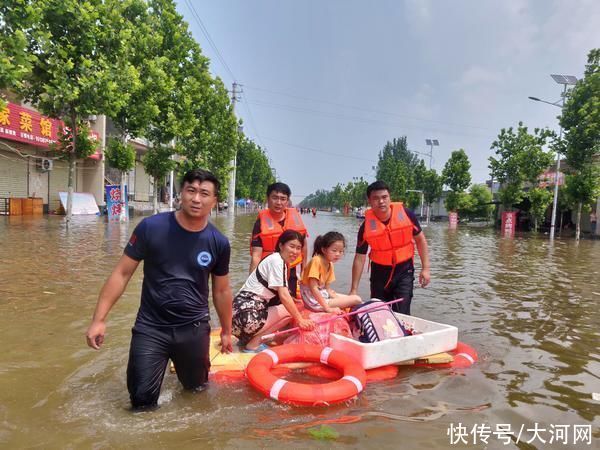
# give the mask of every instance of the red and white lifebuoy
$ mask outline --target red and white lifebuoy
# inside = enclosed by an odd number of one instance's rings
[[[366,375],[365,371],[356,360],[349,355],[331,348],[304,344],[288,344],[265,350],[258,354],[251,360],[246,369],[246,374],[252,386],[271,398],[286,403],[305,406],[327,405],[345,401],[356,396],[363,390],[366,383]],[[307,384],[288,381],[277,377],[271,373],[271,369],[279,364],[299,361],[308,362],[318,362],[334,367],[343,373],[343,377],[333,382],[319,384]]]
[[[433,364],[420,362],[417,360],[414,365],[419,367],[442,368],[467,368],[473,365],[478,359],[478,355],[474,348],[462,342],[458,342],[456,349],[449,352],[453,357],[453,361],[449,363],[445,363]]]

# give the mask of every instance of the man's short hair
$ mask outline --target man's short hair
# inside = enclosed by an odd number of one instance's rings
[[[378,180],[369,185],[366,192],[367,198],[370,198],[370,196],[373,191],[386,190],[390,193],[390,188],[384,181]]]
[[[201,169],[193,169],[187,172],[186,172],[182,179],[180,187],[183,189],[185,182],[191,184],[196,181],[201,183],[205,181],[211,182],[214,186],[215,196],[219,196],[220,187],[220,183],[214,174],[207,170]]]
[[[280,182],[276,182],[271,184],[267,187],[267,189],[266,194],[268,198],[272,192],[278,192],[283,194],[287,196],[288,198],[291,197],[291,191],[288,185],[284,183]]]

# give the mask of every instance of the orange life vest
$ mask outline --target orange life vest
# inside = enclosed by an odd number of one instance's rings
[[[363,236],[371,248],[369,256],[372,261],[380,265],[393,266],[412,259],[414,255],[413,232],[414,225],[406,213],[402,203],[391,203],[391,214],[389,223],[385,225],[376,217],[371,208],[365,212],[364,232]]]
[[[261,260],[275,251],[276,243],[283,232],[290,229],[297,231],[304,236],[306,236],[307,231],[299,214],[295,208],[286,208],[286,214],[283,227],[273,218],[269,209],[261,210],[258,216],[260,223],[260,232],[257,236],[261,238],[262,244],[262,250]],[[302,262],[302,255],[290,266],[294,267]]]

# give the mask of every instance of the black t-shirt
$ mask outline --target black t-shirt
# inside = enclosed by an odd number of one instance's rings
[[[229,240],[210,223],[200,232],[191,232],[181,227],[175,218],[175,212],[168,212],[149,217],[140,222],[134,231],[124,251],[126,255],[138,261],[144,260],[144,277],[140,305],[136,322],[141,324],[173,327],[185,325],[209,317],[208,295],[209,291],[209,274],[220,276],[227,275],[229,271],[230,249]]]
[[[366,240],[364,240],[364,220],[359,228],[357,236],[357,240],[356,253],[361,254],[368,254],[369,246]],[[423,231],[419,222],[413,211],[407,208],[404,208],[407,215],[413,224],[413,236],[416,236]],[[406,270],[413,268],[413,262],[412,259],[396,265],[395,272],[400,273]],[[390,272],[391,266],[386,266],[371,262],[371,269]],[[389,224],[389,220],[381,223],[385,225]]]

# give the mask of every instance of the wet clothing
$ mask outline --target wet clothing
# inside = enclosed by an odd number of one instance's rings
[[[238,338],[240,344],[245,346],[263,327],[267,321],[268,313],[268,304],[256,294],[246,291],[242,291],[234,298],[233,305],[232,328],[232,334]]]
[[[273,298],[277,298],[277,288],[287,286],[287,266],[280,254],[276,252],[268,256],[260,262],[255,270],[251,273],[233,301],[232,334],[239,339],[240,344],[244,345],[263,328],[268,316],[268,308],[275,305],[271,302]]]
[[[136,322],[159,327],[164,326],[170,327],[185,325],[209,317],[208,295],[209,291],[209,276],[213,274],[219,276],[227,275],[229,270],[230,248],[228,240],[209,222],[203,231],[191,232],[181,227],[175,218],[175,212],[167,212],[148,217],[137,225],[124,251],[126,255],[138,261],[144,260],[144,275],[141,298],[141,303]]]
[[[413,295],[414,267],[413,258],[404,262],[392,266],[378,264],[372,261],[370,263],[370,291],[371,298],[377,298],[385,301],[389,301],[404,297],[404,302],[399,302],[392,305],[392,309],[396,312],[406,314],[410,314],[410,306]],[[366,255],[369,249],[369,245],[364,238],[364,221],[358,230],[356,253]],[[423,231],[416,216],[410,209],[405,208],[406,214],[413,224],[413,236],[416,236]],[[387,226],[389,221],[382,223]]]
[[[178,379],[186,390],[201,389],[207,383],[210,366],[209,352],[210,336],[210,325],[207,319],[178,327],[154,327],[143,324],[136,324],[132,330],[132,335],[127,372],[127,384],[131,402],[134,409],[142,409],[156,407],[163,379],[169,358],[173,361]]]
[[[186,230],[177,222],[174,211],[147,217],[136,227],[124,251],[126,255],[138,261],[144,260],[144,277],[141,296],[141,302],[133,330],[127,374],[128,388],[133,408],[145,408],[155,406],[159,395],[165,369],[169,358],[173,360],[180,380],[186,389],[195,389],[206,383],[209,366],[209,336],[210,332],[208,296],[210,275],[225,276],[229,270],[230,248],[228,240],[210,222],[203,230],[196,232]]]

